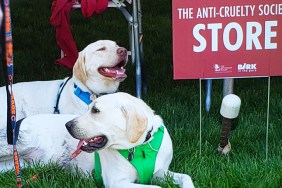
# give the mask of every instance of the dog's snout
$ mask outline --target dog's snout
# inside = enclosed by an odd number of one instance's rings
[[[125,56],[127,54],[127,50],[125,48],[121,47],[120,46],[117,50],[117,54],[121,56]]]
[[[74,125],[74,121],[72,120],[70,121],[65,124],[65,125],[68,130],[71,129]]]

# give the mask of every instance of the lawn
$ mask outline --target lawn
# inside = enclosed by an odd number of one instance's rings
[[[241,97],[242,103],[239,117],[234,121],[235,129],[231,132],[230,140],[232,147],[232,152],[227,156],[219,155],[216,151],[218,145],[222,118],[219,113],[222,96],[222,80],[214,80],[213,85],[212,106],[210,112],[206,112],[204,106],[200,106],[200,96],[203,105],[205,95],[204,91],[205,81],[201,81],[201,96],[199,80],[173,80],[172,43],[171,1],[153,0],[155,1],[142,0],[143,17],[142,23],[144,35],[144,59],[148,88],[148,94],[142,97],[157,113],[162,116],[173,140],[174,148],[174,157],[170,168],[174,171],[189,174],[192,178],[196,187],[245,187],[278,188],[282,187],[282,112],[282,96],[281,87],[282,77],[271,77],[269,129],[267,131],[267,116],[268,78],[235,79],[234,93]],[[54,60],[60,56],[59,47],[55,44],[55,30],[49,23],[51,0],[15,0],[11,2],[13,29],[15,76],[15,82],[41,80],[60,79],[71,75],[71,71],[54,64]],[[127,23],[119,11],[109,9],[101,15],[97,15],[89,19],[83,18],[79,10],[73,12],[71,19],[73,34],[79,51],[90,43],[100,39],[110,39],[116,41],[121,46],[128,47],[128,40]],[[35,168],[28,168],[21,171],[24,181],[36,173],[40,173],[40,179],[25,187],[96,187],[93,178],[86,179],[78,175],[74,176],[67,171],[63,171],[58,167],[51,164],[43,167],[39,165]],[[135,73],[134,64],[127,65],[128,77],[121,85],[120,90],[135,95]],[[0,187],[16,187],[14,171],[0,175]],[[168,176],[167,182],[156,182],[163,187],[176,187]],[[202,125],[200,130],[200,109],[202,116]]]

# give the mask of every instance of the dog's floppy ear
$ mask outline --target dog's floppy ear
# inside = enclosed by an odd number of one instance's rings
[[[76,61],[74,66],[73,68],[73,72],[74,76],[84,83],[85,83],[87,78],[85,66],[85,53],[84,51],[80,51],[78,56],[77,61]]]
[[[133,143],[137,142],[140,137],[142,136],[147,127],[148,121],[148,119],[145,113],[129,104],[122,106],[122,110],[126,118],[126,135],[130,142]]]

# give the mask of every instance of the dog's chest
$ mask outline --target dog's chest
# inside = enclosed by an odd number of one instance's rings
[[[136,169],[129,163],[127,159],[126,159],[122,156],[115,150],[109,151],[104,150],[99,152],[101,169],[102,180],[105,185],[107,184],[111,184],[111,182],[121,181],[122,180],[127,179],[131,181],[131,182],[135,182],[138,178],[138,175]],[[96,169],[96,164],[95,167]]]
[[[130,150],[108,150],[108,152],[99,152],[100,156],[96,152],[95,157],[95,164],[100,168],[102,172],[102,177],[100,177],[100,170],[95,169],[96,174],[95,175],[101,183],[106,175],[104,167],[110,161],[114,163],[111,169],[116,171],[117,174],[124,172],[123,174],[127,175],[126,177],[122,177],[128,179],[129,175],[134,173],[134,177],[129,180],[132,182],[143,184],[148,184],[151,180],[154,172],[157,155],[163,139],[164,132],[164,128],[162,125],[155,134],[153,140],[147,143],[145,143]],[[114,155],[110,158],[104,159],[105,155]],[[101,161],[101,166],[99,166],[101,157]]]

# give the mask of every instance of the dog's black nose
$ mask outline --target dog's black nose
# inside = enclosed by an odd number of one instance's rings
[[[68,130],[72,128],[74,124],[74,121],[72,120],[68,122],[65,124],[65,125]]]

